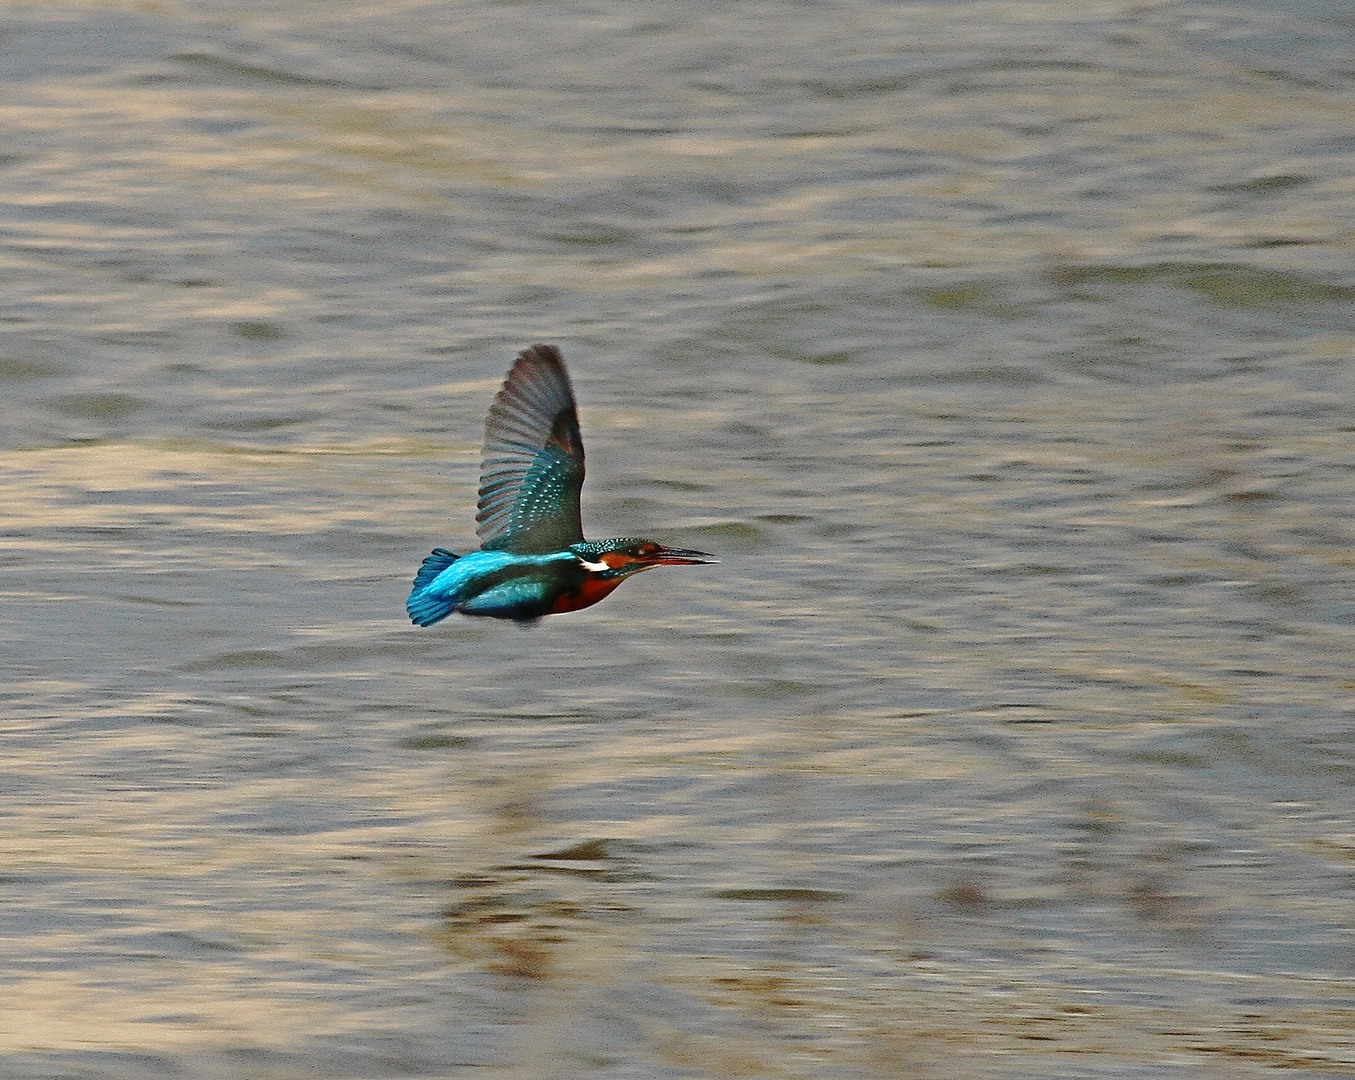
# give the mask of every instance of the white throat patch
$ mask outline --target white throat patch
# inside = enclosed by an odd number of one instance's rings
[[[586,569],[593,572],[603,572],[612,568],[604,562],[590,562],[580,556],[576,556],[579,560],[580,564]]]

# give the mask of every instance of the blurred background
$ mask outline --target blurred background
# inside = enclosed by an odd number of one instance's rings
[[[0,730],[0,1075],[7,1077],[1158,1077],[1349,1076],[1355,1069],[1355,764],[1352,552],[1355,470],[1355,8],[1332,2],[514,2],[151,0],[0,5]],[[460,619],[418,631],[402,611],[413,570],[433,545],[470,549],[484,413],[516,352],[535,340],[559,343],[571,364],[590,459],[583,512],[589,537],[640,534],[720,553],[722,565],[647,573],[596,608],[530,628]]]

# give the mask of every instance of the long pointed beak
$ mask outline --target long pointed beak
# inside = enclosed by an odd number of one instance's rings
[[[662,547],[653,555],[648,557],[645,561],[657,565],[680,565],[713,564],[719,563],[719,559],[711,554],[695,550]]]

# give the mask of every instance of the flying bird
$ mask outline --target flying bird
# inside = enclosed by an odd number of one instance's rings
[[[460,556],[444,548],[435,548],[418,569],[406,607],[411,620],[422,627],[431,625],[454,613],[531,622],[545,615],[574,611],[598,603],[630,576],[656,566],[716,563],[720,560],[705,552],[667,547],[654,540],[630,537],[591,542],[583,540],[579,496],[585,473],[584,453],[571,384],[559,348],[539,343],[523,351],[510,370],[487,416],[477,518],[481,549]]]

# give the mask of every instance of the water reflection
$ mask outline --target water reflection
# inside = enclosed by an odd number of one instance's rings
[[[1349,28],[1320,6],[1074,8],[1009,4],[628,8],[588,15],[556,5],[216,5],[8,9],[0,347],[0,558],[5,666],[0,889],[8,986],[0,1013],[0,1072],[8,1076],[452,1075],[488,1067],[518,1075],[985,1076],[1343,1074],[1355,1067],[1349,931],[1350,471]],[[421,634],[403,621],[408,565],[470,518],[484,405],[517,348],[556,339],[570,355],[591,456],[584,529],[609,536],[645,530],[725,557],[717,573],[669,585],[641,578],[590,612],[525,631],[467,623]]]

